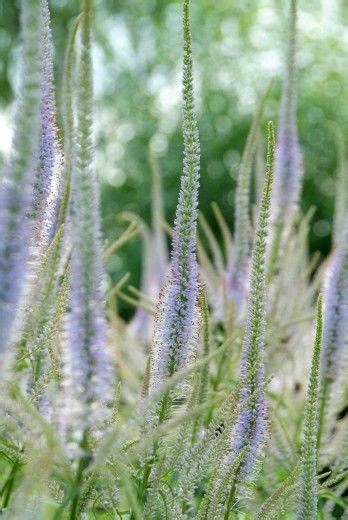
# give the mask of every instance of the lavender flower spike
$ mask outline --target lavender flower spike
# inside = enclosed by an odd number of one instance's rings
[[[40,60],[39,30],[40,26],[40,0],[23,0],[22,5],[21,17],[22,45],[22,68],[20,84],[19,99],[16,114],[14,139],[11,159],[4,175],[0,190],[0,350],[4,351],[8,345],[9,338],[13,332],[13,325],[27,273],[27,264],[30,241],[30,228],[27,216],[30,210],[32,193],[32,187],[37,161],[36,153],[38,148],[39,132]]]
[[[268,144],[267,169],[252,259],[249,302],[248,303],[248,316],[243,344],[241,371],[241,377],[247,377],[250,371],[258,370],[242,390],[242,396],[246,401],[265,381],[265,372],[263,360],[265,337],[266,291],[265,265],[266,247],[273,176],[274,152],[274,133],[272,121],[268,129]],[[257,466],[261,458],[265,440],[267,423],[266,415],[267,411],[264,392],[261,392],[248,404],[243,409],[237,423],[232,448],[232,458],[237,457],[244,448],[249,445],[249,449],[242,464],[239,474],[239,478],[246,481],[253,480],[257,471]]]
[[[150,393],[156,389],[166,378],[185,366],[189,360],[194,347],[197,322],[198,272],[196,253],[196,230],[200,167],[200,149],[198,131],[194,109],[193,72],[190,21],[190,0],[184,0],[183,13],[184,46],[183,67],[183,128],[184,150],[183,173],[174,227],[172,251],[172,263],[169,278],[161,296],[156,320],[152,352],[152,366],[150,382]]]
[[[61,160],[58,148],[56,122],[53,65],[53,50],[50,23],[50,15],[47,0],[40,0],[41,17],[40,40],[42,60],[41,65],[41,85],[39,162],[33,192],[33,204],[31,214],[34,224],[35,231],[34,236],[34,246],[38,249],[43,249],[48,246],[56,231],[56,224],[59,202],[59,171]]]
[[[299,198],[303,173],[301,156],[298,142],[297,119],[296,66],[296,36],[297,14],[297,0],[290,0],[290,29],[288,45],[287,65],[283,85],[280,113],[278,135],[276,146],[275,177],[274,182],[274,209],[273,220],[282,222],[282,228],[285,223],[290,224]]]
[[[348,174],[347,176],[348,163],[346,157],[346,149],[343,135],[341,130],[338,125],[334,125],[333,128],[335,133],[337,154],[337,169],[336,178],[335,201],[335,207],[333,227],[333,240],[335,245],[339,244],[344,238],[345,225],[348,208]]]
[[[319,417],[319,438],[318,442],[319,446],[324,427],[325,417],[329,407],[332,393],[332,386],[338,379],[341,372],[341,363],[344,350],[348,336],[348,239],[347,226],[345,235],[337,250],[334,252],[329,264],[324,287],[324,308],[323,341],[321,357],[321,391]]]
[[[102,285],[104,276],[102,260],[101,226],[99,210],[98,191],[92,163],[93,157],[93,145],[91,136],[92,90],[90,47],[91,15],[91,0],[82,1],[81,46],[76,91],[77,123],[75,147],[73,157],[72,184],[72,221],[70,227],[70,238],[73,245],[71,263],[70,311],[67,316],[67,338],[65,367],[67,372],[66,389],[67,406],[75,406],[76,417],[72,417],[68,408],[67,422],[77,421],[75,433],[77,437],[106,417],[106,405],[112,398],[112,379],[113,375],[111,357],[107,347],[107,325],[103,307],[104,299]]]

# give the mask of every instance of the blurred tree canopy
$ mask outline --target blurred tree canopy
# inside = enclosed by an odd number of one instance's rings
[[[97,168],[102,184],[102,207],[106,237],[111,242],[125,226],[116,216],[123,210],[134,210],[149,222],[151,206],[151,177],[148,159],[149,148],[159,156],[165,191],[165,206],[168,220],[172,223],[178,192],[182,155],[181,120],[181,0],[96,0],[94,63],[95,73]],[[288,0],[192,0],[192,16],[195,59],[196,91],[202,152],[202,180],[200,208],[215,227],[209,203],[216,200],[228,222],[233,228],[233,203],[236,177],[251,118],[270,79],[274,79],[264,118],[277,121],[287,33]],[[305,174],[302,203],[304,213],[313,205],[317,208],[313,221],[310,248],[326,254],[329,249],[337,164],[337,151],[333,121],[343,136],[347,135],[348,116],[347,47],[348,2],[344,0],[299,0],[299,29],[298,116],[301,147],[304,154]],[[0,122],[11,114],[8,109],[12,101],[18,60],[18,1],[2,0],[0,4]],[[63,54],[71,21],[78,12],[78,0],[50,0],[55,50],[58,107],[60,102]],[[116,280],[127,270],[133,274],[133,282],[138,283],[140,256],[139,239],[134,239],[109,265],[110,272]]]

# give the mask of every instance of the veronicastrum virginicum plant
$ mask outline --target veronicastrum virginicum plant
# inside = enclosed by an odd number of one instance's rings
[[[281,233],[284,227],[288,227],[294,217],[294,212],[299,200],[302,178],[303,174],[302,167],[302,160],[300,152],[298,139],[297,120],[296,58],[297,42],[297,0],[291,0],[290,5],[290,18],[286,67],[284,76],[279,121],[277,144],[276,162],[275,167],[276,172],[274,189],[273,218],[277,221],[278,233]]]
[[[302,173],[296,123],[296,0],[290,0],[290,31],[278,131],[268,124],[268,153],[264,165],[262,115],[268,92],[260,101],[246,145],[238,177],[235,207],[235,234],[215,203],[212,207],[223,238],[223,249],[203,215],[199,219],[208,247],[197,234],[200,169],[199,121],[195,112],[190,0],[183,0],[183,171],[173,231],[164,221],[160,172],[156,157],[150,156],[154,169],[153,221],[150,229],[135,214],[123,213],[123,218],[132,221],[124,234],[103,250],[98,189],[93,162],[93,106],[91,44],[94,8],[92,0],[81,0],[80,13],[69,30],[64,68],[62,114],[64,139],[58,139],[49,6],[47,0],[21,0],[22,67],[12,154],[0,188],[0,289],[1,351],[6,363],[1,375],[3,406],[0,413],[0,502],[4,518],[42,519],[79,518],[177,519],[300,518],[343,518],[346,506],[348,444],[346,406],[348,272],[347,263],[347,185],[342,166],[338,173],[334,249],[328,262],[315,274],[316,260],[309,257],[307,243],[311,215],[301,217],[298,207]],[[136,235],[145,236],[144,281],[140,292],[132,288],[132,298],[123,291],[127,274],[108,292],[103,262]],[[118,297],[140,306],[130,327],[117,312]],[[313,356],[312,347],[314,304],[323,275],[323,298],[319,296]],[[250,203],[252,172],[258,185],[255,212]],[[169,261],[163,227],[172,235],[172,253]],[[161,253],[154,259],[154,247]]]
[[[40,34],[41,17],[40,12],[40,1],[32,0],[23,4],[21,16],[22,32],[22,71],[18,95],[14,139],[10,161],[5,170],[0,192],[0,235],[1,261],[0,259],[1,285],[0,293],[1,330],[0,347],[3,355],[8,348],[9,339],[13,333],[13,324],[18,316],[18,305],[27,275],[26,263],[29,255],[30,239],[30,223],[26,217],[30,211],[35,174],[38,168],[40,113],[40,65],[41,57]]]
[[[256,370],[255,374],[244,388],[242,394],[246,399],[264,384],[265,375],[264,356],[266,317],[266,270],[265,265],[268,224],[270,209],[273,178],[274,160],[274,150],[275,146],[273,124],[269,123],[267,166],[263,196],[261,202],[260,213],[257,226],[252,261],[250,280],[250,292],[248,306],[248,315],[243,343],[241,373],[243,377],[252,371]],[[245,481],[254,480],[255,469],[260,462],[265,442],[267,427],[267,412],[264,393],[260,392],[242,412],[237,424],[232,450],[235,456],[239,454],[244,447],[248,446],[248,451],[242,463],[240,472]]]
[[[157,315],[153,348],[151,354],[151,370],[149,386],[150,393],[158,387],[166,378],[187,365],[191,356],[195,356],[194,351],[196,342],[198,314],[198,268],[196,256],[196,241],[195,243],[199,184],[200,150],[198,132],[194,108],[193,75],[191,37],[189,22],[189,2],[185,1],[184,6],[183,106],[184,167],[173,233],[172,260],[169,278],[160,298],[159,310]]]

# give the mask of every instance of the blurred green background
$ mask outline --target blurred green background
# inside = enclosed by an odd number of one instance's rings
[[[133,210],[150,222],[151,192],[151,178],[148,157],[149,146],[159,157],[165,191],[166,217],[172,223],[178,191],[182,157],[181,118],[181,2],[177,0],[96,0],[95,40],[94,53],[96,111],[96,165],[101,184],[102,206],[105,234],[110,241],[117,237],[125,227],[116,217],[122,210]],[[192,0],[192,12],[197,102],[202,152],[202,175],[200,207],[215,228],[210,205],[213,200],[218,203],[226,219],[233,229],[233,203],[237,172],[251,119],[270,78],[274,80],[264,119],[277,119],[287,32],[288,0]],[[313,220],[310,245],[312,251],[319,249],[324,256],[329,251],[337,162],[337,154],[332,122],[336,123],[345,137],[348,129],[348,85],[347,81],[348,5],[347,0],[299,0],[299,71],[298,78],[299,100],[298,114],[300,139],[305,161],[305,175],[302,203],[303,212],[313,205],[318,207]],[[2,162],[9,146],[13,95],[16,84],[18,56],[19,2],[14,0],[0,0],[0,149]],[[74,0],[50,0],[54,38],[58,109],[61,103],[60,92],[63,54],[71,21],[78,12],[78,2]],[[132,273],[132,283],[138,284],[141,258],[140,239],[135,239],[110,262],[109,271],[115,281],[128,270]]]

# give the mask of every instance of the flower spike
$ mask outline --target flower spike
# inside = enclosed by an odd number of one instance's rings
[[[296,62],[297,28],[297,0],[290,0],[290,28],[288,44],[287,65],[283,85],[276,150],[274,189],[274,208],[273,221],[282,221],[282,227],[291,225],[295,208],[298,202],[300,192],[303,173],[301,153],[299,148],[297,124]]]
[[[83,0],[82,5],[83,17],[81,23],[81,55],[79,56],[76,107],[77,111],[76,138],[74,145],[71,206],[72,220],[70,227],[71,241],[73,245],[71,263],[71,285],[69,301],[70,311],[67,316],[66,368],[67,372],[66,391],[68,397],[75,398],[79,406],[77,410],[77,420],[80,426],[80,435],[104,417],[107,405],[112,399],[113,394],[111,386],[113,375],[111,356],[107,344],[107,324],[103,306],[104,300],[102,285],[104,277],[102,258],[101,227],[99,208],[98,191],[92,163],[93,157],[93,146],[91,134],[92,94],[90,40],[92,8],[90,0]]]
[[[39,138],[39,110],[40,88],[40,0],[24,0],[22,4],[21,16],[22,46],[22,68],[20,82],[19,99],[16,112],[15,129],[12,152],[10,163],[5,172],[4,177],[0,190],[0,350],[4,351],[8,345],[9,337],[14,333],[13,326],[17,313],[17,309],[27,275],[28,258],[31,238],[31,231],[28,218],[31,206],[34,177],[37,166],[37,154]]]
[[[45,249],[52,240],[57,230],[57,221],[60,199],[60,172],[62,160],[61,153],[59,149],[57,131],[53,63],[53,52],[52,37],[50,25],[50,15],[47,0],[40,0],[41,21],[40,30],[40,41],[42,61],[41,66],[40,119],[40,135],[38,165],[33,191],[33,199],[31,215],[34,225],[34,246],[36,250]]]
[[[332,404],[331,400],[333,396],[334,385],[343,373],[342,366],[342,359],[348,336],[348,251],[347,230],[344,239],[332,256],[329,264],[323,291],[324,303],[323,344],[321,358],[321,387],[319,421],[318,448],[320,447],[324,430],[327,431],[330,425],[327,415],[331,413]]]
[[[184,52],[183,57],[183,128],[184,150],[183,173],[174,227],[172,250],[172,262],[169,278],[160,298],[156,321],[152,353],[152,376],[150,382],[150,392],[156,389],[164,379],[186,365],[192,353],[192,347],[195,342],[198,309],[197,305],[198,293],[198,269],[196,255],[196,230],[200,167],[200,150],[198,130],[194,108],[193,70],[190,21],[190,0],[184,0],[183,11]]]
[[[255,371],[254,375],[242,390],[242,396],[246,401],[265,381],[264,354],[266,314],[266,288],[265,265],[266,249],[273,177],[275,144],[273,123],[269,121],[268,130],[268,146],[266,175],[253,252],[250,281],[250,292],[248,304],[248,315],[242,353],[241,377],[245,379],[251,371]],[[263,391],[243,409],[237,423],[232,448],[232,458],[237,457],[247,444],[250,448],[242,464],[239,477],[241,480],[250,481],[254,480],[258,464],[261,458],[265,441],[267,424],[265,395]]]

